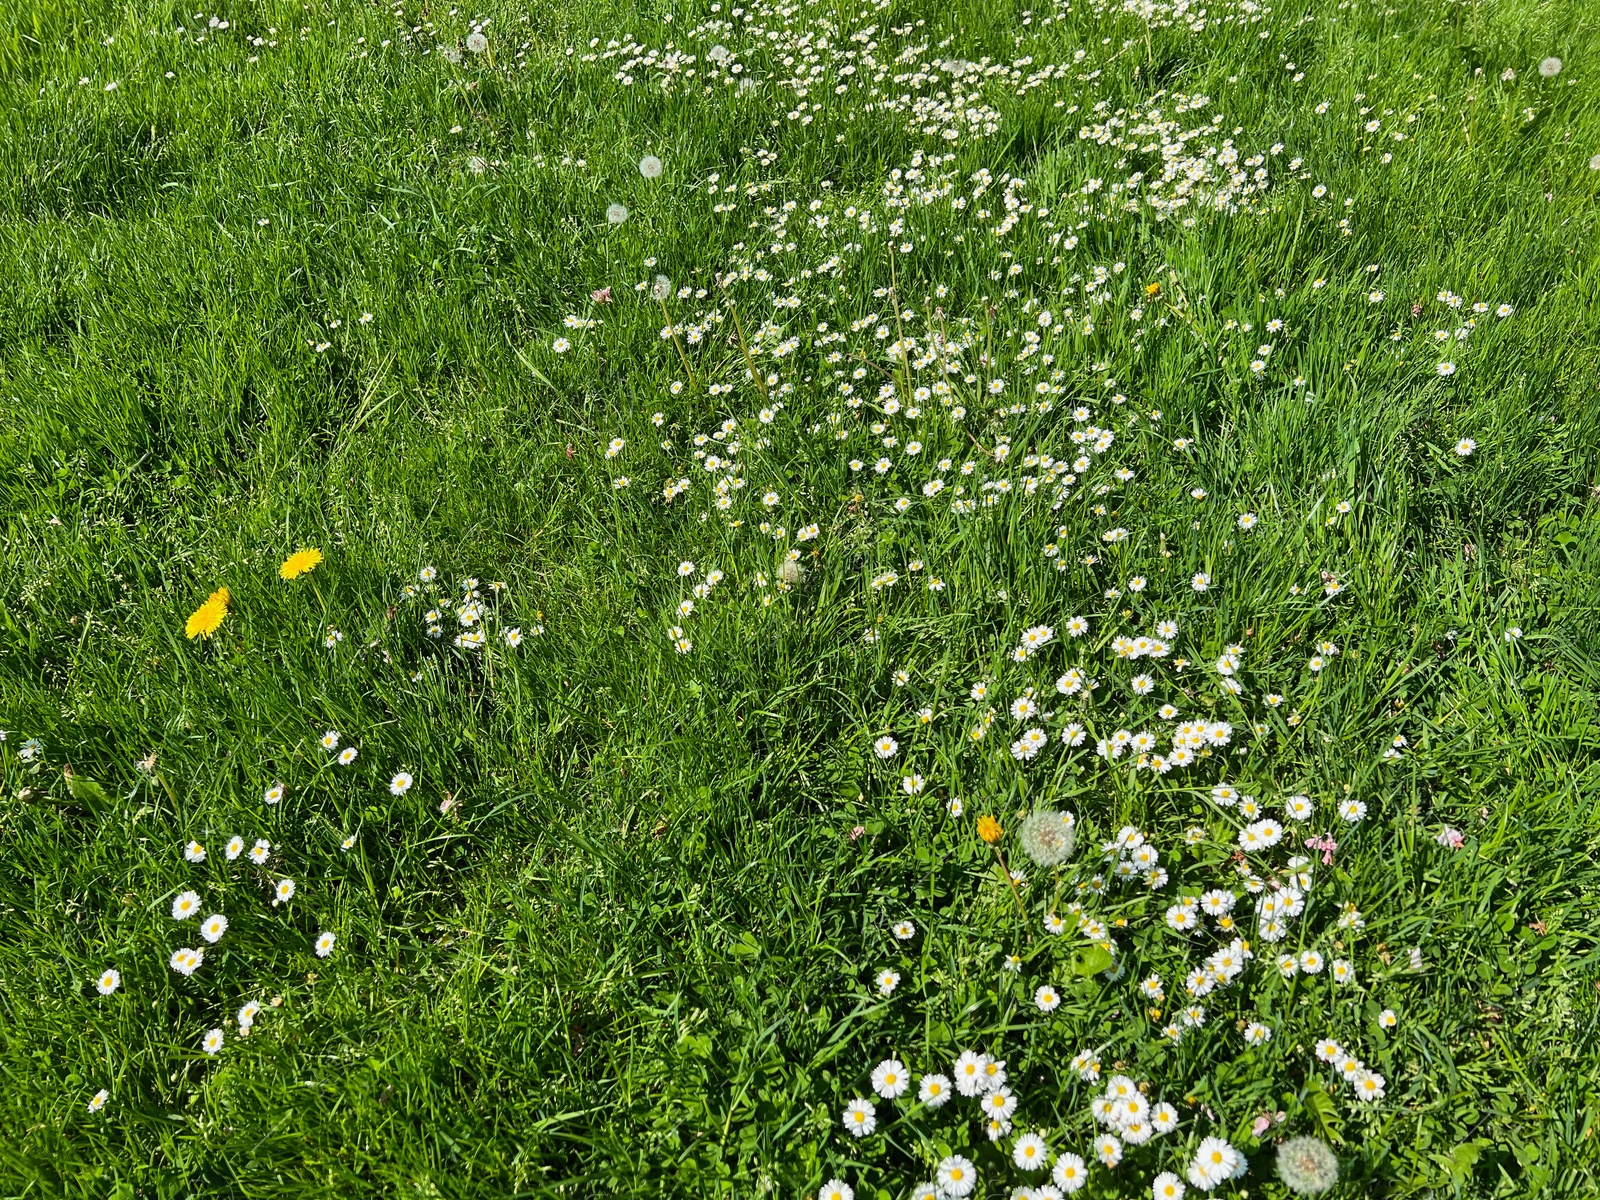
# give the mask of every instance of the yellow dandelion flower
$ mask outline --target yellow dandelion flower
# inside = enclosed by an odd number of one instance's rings
[[[984,842],[992,844],[998,841],[1002,834],[1002,829],[999,823],[991,816],[986,815],[980,818],[977,824],[977,832]]]
[[[212,593],[203,604],[192,613],[188,619],[185,630],[187,638],[208,637],[215,633],[228,613],[230,594],[227,588],[223,587]]]
[[[303,548],[294,553],[281,565],[279,573],[282,579],[291,580],[310,572],[324,560],[320,551],[314,548]]]

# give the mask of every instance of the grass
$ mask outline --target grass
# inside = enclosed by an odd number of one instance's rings
[[[1342,1195],[1576,1197],[1595,1187],[1600,966],[1597,381],[1597,15],[1581,2],[1216,5],[1198,32],[1163,4],[1147,20],[1107,5],[873,4],[410,7],[261,2],[210,8],[23,0],[0,15],[0,345],[3,541],[0,784],[0,1194],[8,1196],[817,1196],[827,1179],[898,1199],[955,1153],[975,1162],[983,1197],[1045,1182],[1010,1165],[1016,1133],[1090,1160],[1090,1196],[1142,1195],[1217,1135],[1250,1158],[1223,1194],[1283,1197],[1273,1145],[1309,1133],[1336,1149]],[[877,1133],[848,1138],[840,1116],[883,1058],[943,1073],[965,1048],[1007,1060],[1016,1130],[991,1146],[972,1104],[877,1100]],[[1168,929],[1170,904],[1231,886],[1257,959],[1174,1041],[1185,974],[1225,940]],[[1098,1166],[1089,1102],[1121,1070],[1176,1108],[1179,1128]],[[1160,775],[1093,752],[1117,728],[1171,735],[1160,702],[1234,731],[1197,763]],[[1281,945],[1258,940],[1238,864],[1278,883],[1307,836],[1337,839]],[[1159,849],[1169,881],[1084,891],[1105,841],[1132,825]],[[1173,126],[1219,205],[1155,210],[1161,134],[1128,130]],[[1316,809],[1276,847],[1240,852],[1241,811],[1210,799],[1226,781],[1280,819],[1292,793]],[[1058,870],[1029,863],[1015,829],[1042,807],[1075,812],[1079,850]],[[166,965],[198,932],[167,914],[186,888],[231,925],[190,978]],[[424,611],[479,579],[488,645],[457,649],[451,611],[431,639]],[[1311,1051],[1331,1035],[1386,1080],[1386,1096],[1364,1104]],[[1050,746],[1018,762],[1008,705],[1032,685]],[[1119,661],[1110,639],[1179,624],[1166,659]],[[1350,961],[1356,982],[1276,970],[1284,948]],[[1077,894],[1105,933],[1052,937],[1041,922]],[[186,617],[223,585],[233,604],[214,637],[185,639]],[[665,71],[609,40],[695,54],[695,78]],[[1262,189],[1216,165],[1229,140],[1269,172]],[[265,868],[224,857],[232,835],[272,843]],[[992,116],[922,115],[960,88]],[[1057,509],[1047,463],[1085,455]],[[997,816],[1014,890],[975,826]],[[278,564],[307,545],[326,561],[288,582]],[[1075,664],[1100,686],[1063,696],[1052,681]],[[1116,434],[1101,454],[1068,439],[1088,423]],[[726,574],[686,617],[676,609],[712,568]],[[1011,650],[1040,623],[1055,637],[1023,663]],[[1236,697],[1212,664],[1242,644]],[[329,729],[360,754],[343,767],[317,741]],[[1098,1087],[1069,1067],[1085,1051],[1103,1062]],[[233,1015],[249,999],[266,1006],[246,1038]]]

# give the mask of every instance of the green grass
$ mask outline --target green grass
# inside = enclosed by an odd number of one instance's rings
[[[1214,1134],[1249,1156],[1250,1172],[1218,1194],[1282,1197],[1273,1144],[1310,1133],[1338,1152],[1341,1196],[1580,1197],[1599,1187],[1600,750],[1600,478],[1600,190],[1596,12],[1583,2],[1213,5],[1202,32],[1099,5],[809,3],[739,15],[705,1],[461,9],[264,2],[210,8],[23,0],[0,13],[0,483],[5,525],[0,590],[0,1196],[816,1196],[827,1179],[898,1200],[955,1152],[975,1162],[984,1198],[1047,1182],[1010,1165],[1015,1133],[1091,1160],[1090,1196],[1142,1196]],[[1157,134],[1106,146],[1078,130],[1152,107],[1190,133],[1180,155],[1262,155],[1269,182],[1232,210],[1125,208],[1162,169]],[[840,1116],[883,1058],[946,1074],[965,1048],[1004,1058],[1020,1101],[1014,1133],[991,1147],[972,1102],[877,1101],[877,1133],[849,1138]],[[1256,959],[1177,1043],[1163,1036],[1190,970],[1226,939],[1173,933],[1162,916],[1181,896],[1232,885]],[[1085,1050],[1177,1108],[1178,1129],[1095,1165],[1091,1088],[1069,1066]],[[1043,932],[1130,824],[1160,850],[1166,886],[1109,884],[1084,910],[1111,925],[1121,976],[1088,938]],[[1259,940],[1236,860],[1268,876],[1318,834],[1340,842],[1279,946]],[[1235,730],[1208,758],[1160,776],[1093,753],[1115,729],[1171,734],[1159,704]],[[1241,815],[1208,799],[1226,780],[1279,818],[1291,793],[1316,807],[1276,848],[1236,855]],[[444,598],[478,578],[490,643],[477,651],[427,636],[428,565]],[[995,111],[951,142],[873,101],[961,88]],[[1040,807],[1076,813],[1078,851],[1058,872],[1028,863],[1016,827]],[[191,978],[166,963],[199,935],[168,912],[186,887],[231,924]],[[692,441],[733,418],[743,481],[723,513]],[[1311,1051],[1331,1035],[1387,1080],[1384,1100],[1363,1104]],[[628,40],[697,55],[693,85],[626,62]],[[1167,658],[1118,662],[1109,641],[1178,622]],[[1356,982],[1277,972],[1284,948],[1350,961]],[[233,606],[215,637],[186,639],[188,614],[223,585]],[[1039,458],[1088,454],[1058,511]],[[676,344],[644,287],[658,273],[707,295],[668,300]],[[1077,405],[1117,436],[1102,455],[1071,442]],[[916,362],[938,335],[967,343],[952,374]],[[273,844],[265,869],[224,858],[231,835]],[[327,556],[309,577],[280,581],[277,565],[304,545]],[[944,177],[966,200],[885,208]],[[1235,698],[1212,666],[1230,643],[1245,646]],[[1014,893],[975,827],[997,816]],[[1014,722],[1006,708],[1030,685],[1051,717]],[[1031,723],[1052,742],[1020,764],[1007,748]],[[1008,174],[1030,210],[997,236]],[[1088,698],[1052,686],[1074,664],[1100,682]],[[683,618],[675,608],[713,567],[726,577]],[[1024,628],[1056,630],[1034,659],[1012,660]],[[701,91],[719,43],[741,70]],[[342,767],[317,742],[331,728],[360,755]],[[885,382],[922,416],[875,412]],[[266,1005],[247,1038],[229,1018],[249,999]],[[464,48],[473,16],[491,18],[483,55]],[[934,66],[991,59],[1016,78]],[[821,65],[805,98],[781,81]],[[1163,977],[1162,1016],[1136,981]]]

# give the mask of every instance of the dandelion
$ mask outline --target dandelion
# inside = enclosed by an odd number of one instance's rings
[[[102,1089],[95,1093],[88,1103],[88,1110],[91,1114],[97,1113],[103,1109],[109,1097],[108,1090]]]
[[[96,988],[100,995],[104,996],[113,994],[120,987],[121,981],[120,972],[113,968],[107,968],[96,981]]]
[[[845,1107],[842,1118],[845,1129],[856,1138],[863,1138],[871,1134],[876,1128],[875,1106],[869,1101],[864,1099],[854,1099]]]
[[[1277,1167],[1279,1176],[1287,1188],[1298,1195],[1311,1196],[1320,1194],[1328,1190],[1337,1182],[1339,1175],[1337,1158],[1325,1144],[1313,1137],[1301,1136],[1290,1139],[1279,1146],[1277,1153]]]
[[[1075,820],[1071,813],[1040,809],[1025,820],[1019,834],[1023,849],[1034,862],[1042,867],[1054,867],[1065,861],[1072,854],[1075,843]]]
[[[623,205],[619,203],[612,203],[605,209],[605,216],[608,223],[612,225],[619,225],[625,222],[629,215],[629,210]]]
[[[321,932],[316,940],[315,945],[315,953],[320,958],[326,958],[330,956],[335,946],[336,936],[331,932]]]
[[[347,747],[338,754],[338,761],[340,765],[346,766],[352,763],[356,759],[358,752],[355,747]]]
[[[209,943],[215,944],[221,938],[228,928],[228,920],[223,914],[215,914],[203,921],[200,928],[201,936]]]
[[[1547,78],[1552,78],[1559,75],[1563,67],[1563,62],[1559,57],[1552,56],[1544,58],[1539,64],[1538,69],[1540,76]]]
[[[389,790],[393,796],[402,796],[408,792],[412,786],[414,781],[412,775],[404,771],[400,771],[393,776],[389,784]]]
[[[230,594],[228,588],[224,587],[212,593],[189,617],[184,630],[188,639],[207,638],[214,634],[221,625],[229,610]]]
[[[468,35],[465,41],[466,49],[473,54],[483,54],[488,48],[487,37],[480,31],[474,31]]]
[[[980,838],[985,842],[992,845],[998,841],[1002,834],[1002,829],[998,821],[991,816],[986,815],[979,818],[977,825],[977,832]]]
[[[288,557],[281,565],[279,569],[280,578],[284,580],[292,580],[315,569],[323,560],[323,554],[316,548],[302,548]]]
[[[647,155],[638,162],[638,168],[642,176],[647,179],[656,179],[660,177],[663,171],[663,164],[661,159],[654,155]]]

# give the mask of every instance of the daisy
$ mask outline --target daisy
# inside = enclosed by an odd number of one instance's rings
[[[252,863],[258,866],[264,865],[269,858],[271,847],[268,841],[262,839],[256,841],[249,854]]]
[[[192,976],[203,962],[203,951],[187,948],[180,948],[171,955],[168,965],[175,971],[186,976]]]
[[[969,1160],[959,1155],[951,1155],[940,1162],[937,1173],[937,1179],[942,1194],[955,1200],[960,1200],[972,1193],[977,1181],[975,1168]]]
[[[203,922],[200,928],[201,936],[209,943],[214,944],[221,938],[228,928],[228,920],[223,914],[214,914]]]
[[[202,844],[196,841],[191,841],[185,846],[184,855],[186,860],[191,863],[202,863],[206,857],[206,852]]]
[[[356,759],[358,752],[355,747],[348,747],[341,751],[338,757],[339,764],[347,766]]]
[[[1060,996],[1054,988],[1048,985],[1043,985],[1037,989],[1034,998],[1034,1002],[1041,1012],[1049,1013],[1055,1010],[1061,1002]]]
[[[944,1075],[935,1073],[923,1076],[919,1086],[919,1099],[930,1108],[940,1107],[949,1100],[951,1089],[950,1080]]]
[[[337,748],[339,744],[340,736],[338,732],[333,730],[329,730],[323,734],[320,740],[322,747],[327,750],[332,750]]]
[[[1073,1153],[1062,1153],[1057,1158],[1052,1175],[1054,1183],[1064,1194],[1072,1194],[1084,1187],[1088,1178],[1086,1164],[1082,1158]]]
[[[842,1118],[845,1129],[855,1137],[862,1138],[872,1133],[876,1126],[875,1106],[869,1101],[864,1099],[854,1099],[845,1107]]]
[[[1095,1139],[1094,1148],[1096,1157],[1107,1167],[1114,1167],[1122,1160],[1123,1148],[1122,1143],[1117,1137],[1107,1134]]]
[[[1044,1139],[1037,1133],[1028,1133],[1019,1137],[1014,1145],[1012,1157],[1017,1167],[1026,1171],[1042,1170],[1047,1166],[1048,1146]]]
[[[202,1041],[202,1047],[207,1056],[214,1056],[222,1049],[224,1042],[224,1031],[220,1028],[214,1028],[205,1034]]]
[[[987,1056],[971,1050],[962,1052],[954,1064],[955,1087],[960,1094],[966,1097],[971,1097],[981,1093],[984,1085],[984,1068],[987,1063]]]
[[[889,759],[896,753],[899,747],[897,742],[893,737],[886,735],[873,742],[874,753],[881,759]]]
[[[280,802],[283,798],[285,794],[285,788],[283,784],[279,783],[275,784],[265,789],[263,798],[265,803],[269,805],[274,805]]]
[[[260,1002],[251,1000],[239,1009],[237,1020],[241,1031],[247,1030],[252,1027],[255,1019],[261,1009]]]
[[[885,1099],[894,1099],[903,1094],[909,1085],[910,1080],[903,1063],[898,1060],[891,1059],[882,1061],[872,1072],[871,1083],[874,1092]]]
[[[322,932],[317,938],[315,944],[315,951],[318,957],[325,958],[331,955],[335,945],[336,937],[332,932]]]
[[[1017,1097],[1003,1085],[986,1094],[983,1100],[984,1114],[991,1119],[1005,1121],[1009,1120],[1017,1107]]]
[[[108,1090],[102,1089],[95,1093],[88,1103],[88,1111],[91,1113],[97,1113],[103,1109],[109,1097]]]
[[[854,1200],[853,1189],[843,1181],[836,1179],[830,1179],[822,1188],[818,1194],[818,1200]]]
[[[285,878],[278,882],[275,889],[276,903],[283,903],[289,901],[295,895],[296,885],[293,879]]]
[[[892,970],[886,969],[877,976],[876,983],[881,995],[888,996],[895,990],[900,980],[900,975]]]
[[[178,894],[173,901],[171,911],[172,918],[176,920],[185,920],[197,914],[199,907],[200,899],[197,893],[193,891],[185,891]]]
[[[389,789],[392,795],[403,796],[411,787],[413,783],[413,776],[405,771],[395,773],[389,784]]]
[[[96,980],[96,986],[100,995],[109,995],[113,993],[120,987],[121,981],[120,973],[115,968],[109,968]]]

